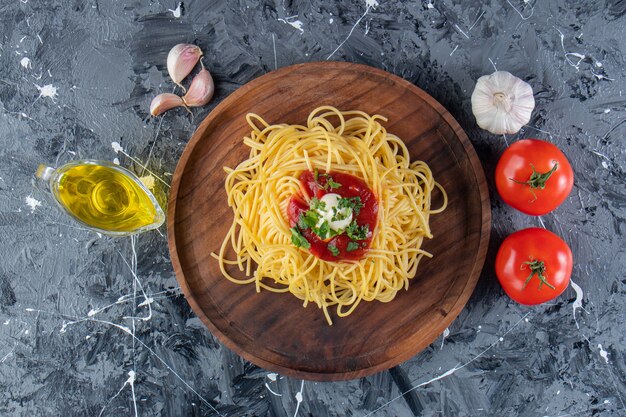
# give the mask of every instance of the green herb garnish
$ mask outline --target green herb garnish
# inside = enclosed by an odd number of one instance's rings
[[[365,205],[361,201],[360,196],[349,198],[340,198],[338,201],[338,209],[347,208],[351,209],[355,217],[359,214],[361,209]]]
[[[326,185],[325,189],[329,189],[326,187],[330,187],[330,189],[336,189],[342,186],[341,185],[341,184],[334,181],[332,177],[330,175],[326,174],[323,175],[326,177]]]
[[[354,251],[358,249],[360,245],[356,242],[351,241],[349,242],[348,242],[346,250],[349,252]]]
[[[311,199],[310,204],[310,209],[313,210],[325,210],[326,208],[326,203],[314,197],[314,198]]]
[[[309,249],[311,245],[301,233],[299,229],[296,227],[294,227],[290,229],[292,233],[291,238],[292,243],[297,247],[302,247],[306,249]]]
[[[341,183],[335,182],[331,175],[326,173],[322,174],[317,173],[319,172],[315,168],[314,173],[314,180],[317,185],[321,188],[325,190],[334,189],[341,187]],[[326,179],[325,184],[321,184],[319,180],[324,177],[325,181]]]
[[[327,247],[334,257],[338,256],[340,252],[338,248],[335,245],[329,244]]]
[[[310,228],[313,229],[315,228],[320,218],[320,214],[313,210],[308,210],[307,212],[301,213],[299,219],[298,224],[300,228],[305,230]]]
[[[353,240],[365,240],[369,232],[369,225],[359,226],[354,220],[345,230],[348,236]]]
[[[321,239],[326,239],[330,232],[330,228],[328,223],[327,221],[323,221],[319,227],[313,228],[313,232],[318,235]]]
[[[350,211],[346,212],[339,211],[337,208],[338,207],[332,207],[333,212],[332,221],[338,221],[345,220],[350,215]]]
[[[354,222],[350,223],[346,229],[346,233],[352,238],[357,232],[358,234],[358,225],[355,220]]]

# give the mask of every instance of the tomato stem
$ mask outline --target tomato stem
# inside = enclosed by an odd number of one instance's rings
[[[545,276],[545,270],[546,270],[544,262],[539,260],[533,260],[531,261],[524,262],[524,265],[528,265],[531,271],[531,273],[527,278],[522,288],[525,289],[527,285],[534,275],[537,274],[538,279],[540,280],[539,289],[545,284],[545,285],[554,290],[556,288],[548,282]]]
[[[548,172],[542,173],[537,172],[533,164],[530,164],[532,171],[532,173],[527,181],[519,181],[511,178],[509,179],[515,182],[515,183],[528,185],[530,188],[530,190],[534,197],[534,202],[537,198],[534,189],[545,189],[545,185],[547,181],[558,168],[558,162],[553,161],[554,165]]]

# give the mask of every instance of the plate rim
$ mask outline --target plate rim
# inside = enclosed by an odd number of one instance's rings
[[[408,349],[382,362],[352,371],[338,372],[312,372],[291,368],[256,356],[246,351],[234,342],[208,319],[188,286],[178,254],[175,236],[176,203],[184,170],[196,146],[202,138],[202,134],[210,123],[235,101],[260,84],[304,67],[332,67],[350,71],[357,70],[388,79],[417,95],[431,106],[442,118],[454,132],[468,157],[478,187],[481,212],[481,221],[479,243],[471,270],[461,295],[452,306],[443,320],[449,320],[448,324],[455,320],[470,298],[478,281],[485,262],[490,239],[491,223],[491,208],[487,183],[483,167],[469,138],[455,118],[434,98],[422,89],[405,79],[381,69],[361,64],[337,61],[320,61],[290,65],[264,74],[248,82],[222,100],[202,121],[194,131],[186,145],[178,161],[172,179],[168,201],[167,223],[168,243],[171,262],[178,282],[186,299],[193,311],[201,320],[212,334],[225,346],[247,360],[265,369],[296,378],[320,381],[331,381],[348,380],[365,376],[391,368],[415,356],[433,342],[424,345],[417,344],[415,349]],[[471,291],[466,293],[465,289],[471,285]]]

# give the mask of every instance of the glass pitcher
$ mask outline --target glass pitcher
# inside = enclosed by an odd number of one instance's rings
[[[59,206],[67,212],[73,219],[90,229],[111,236],[125,236],[157,228],[164,223],[165,215],[154,196],[139,178],[128,170],[107,161],[87,160],[78,160],[66,164],[58,168],[40,165],[35,176],[48,184],[50,190]]]

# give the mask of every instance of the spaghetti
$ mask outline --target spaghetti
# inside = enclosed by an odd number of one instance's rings
[[[219,262],[223,275],[236,284],[255,284],[257,291],[289,292],[303,301],[304,308],[312,302],[322,309],[328,323],[332,324],[329,308],[335,307],[337,316],[344,317],[352,313],[361,301],[391,302],[399,290],[408,288],[409,280],[415,276],[421,258],[433,256],[421,248],[423,238],[433,238],[429,226],[429,215],[442,212],[447,204],[446,192],[434,179],[428,165],[421,161],[411,161],[408,151],[401,139],[387,132],[380,122],[388,120],[380,115],[371,116],[361,111],[340,111],[327,105],[311,111],[305,126],[284,124],[270,125],[256,114],[248,114],[246,118],[252,130],[243,143],[250,148],[249,157],[233,169],[225,168],[227,175],[225,186],[234,219],[218,253],[213,255]],[[346,237],[350,227],[323,235],[319,233],[322,215],[313,210],[306,211],[316,216],[308,226],[300,222],[295,225],[290,207],[298,197],[312,207],[315,198],[311,191],[303,193],[303,179],[307,172],[327,178],[318,183],[321,195],[332,193],[342,185],[332,179],[332,173],[355,177],[372,191],[377,209],[371,226],[359,237]],[[342,252],[330,243],[324,243],[338,257],[322,256],[310,247],[311,236],[299,231],[314,230],[319,236],[319,242],[328,242],[333,233],[343,236],[344,241],[360,250],[359,259]],[[443,194],[443,206],[437,209],[431,209],[431,194],[436,186]],[[358,231],[359,210],[363,204],[344,212],[342,219],[351,215]],[[247,276],[242,279],[232,276],[227,270],[227,265],[235,265]],[[235,259],[225,259],[229,250],[235,251]],[[333,200],[349,200],[340,195]]]

